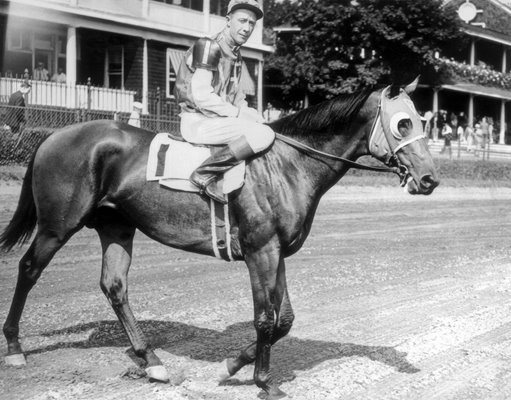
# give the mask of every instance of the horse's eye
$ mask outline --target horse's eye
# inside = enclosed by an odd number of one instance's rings
[[[397,127],[402,136],[407,136],[411,130],[412,130],[413,126],[411,119],[403,119],[399,121]]]
[[[413,124],[411,119],[409,115],[403,112],[399,112],[392,116],[390,123],[390,129],[392,134],[397,140],[401,140],[411,132],[413,131]]]

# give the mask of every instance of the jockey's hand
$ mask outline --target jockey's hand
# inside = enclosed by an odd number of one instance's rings
[[[238,117],[239,118],[259,123],[263,123],[264,121],[263,117],[256,110],[252,108],[246,107],[241,107],[239,112]]]

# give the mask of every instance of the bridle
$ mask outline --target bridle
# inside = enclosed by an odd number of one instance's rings
[[[405,186],[411,177],[407,167],[401,163],[397,156],[397,152],[404,147],[416,141],[425,137],[424,135],[420,136],[418,135],[402,142],[393,148],[390,144],[386,136],[385,137],[390,150],[390,154],[384,162],[385,167],[370,166],[338,156],[315,149],[296,140],[277,133],[276,135],[277,139],[297,149],[310,156],[322,156],[336,161],[340,161],[356,169],[367,170],[381,172],[392,172],[399,176],[401,186]],[[377,112],[373,122],[369,136],[369,144],[373,140],[376,134],[383,134],[385,135],[391,134],[383,122],[381,117],[382,111],[382,104],[385,100],[385,93],[389,87],[383,90],[379,100]]]

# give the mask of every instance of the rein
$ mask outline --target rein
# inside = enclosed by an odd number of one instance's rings
[[[399,167],[383,167],[371,166],[363,164],[341,157],[315,149],[298,141],[282,135],[277,133],[276,135],[277,139],[301,151],[310,156],[316,155],[325,157],[336,161],[340,161],[345,163],[353,167],[358,169],[375,171],[382,172],[391,172],[399,174]]]

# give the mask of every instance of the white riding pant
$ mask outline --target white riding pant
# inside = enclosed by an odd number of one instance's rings
[[[211,145],[228,144],[239,138],[244,137],[254,153],[258,153],[270,147],[275,138],[275,133],[269,126],[245,119],[228,117],[208,117],[199,113],[182,112],[181,117],[181,133],[183,138],[190,143]]]

